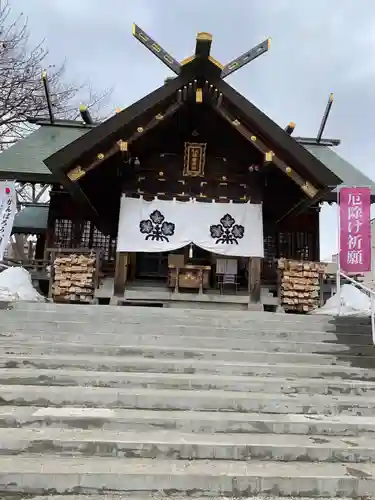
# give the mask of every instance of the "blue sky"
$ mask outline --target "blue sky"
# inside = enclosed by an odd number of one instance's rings
[[[228,78],[229,82],[278,123],[284,126],[290,121],[297,122],[296,135],[310,136],[316,134],[330,92],[334,92],[335,100],[324,136],[342,139],[338,152],[370,177],[375,178],[375,142],[373,138],[375,130],[375,2],[371,0],[268,0],[236,0],[216,2],[211,1],[185,0],[9,0],[14,14],[24,13],[28,20],[32,43],[44,39],[49,51],[49,62],[57,65],[66,60],[68,78],[74,82],[89,81],[96,90],[114,88],[109,105],[111,109],[124,107],[160,85],[168,74],[168,69],[132,38],[131,26],[135,21],[179,60],[191,54],[195,44],[195,36],[198,31],[208,31],[214,35],[212,55],[223,62],[229,61],[270,35],[273,39],[270,52]],[[321,257],[329,256],[336,251],[336,206],[323,208],[321,218]]]

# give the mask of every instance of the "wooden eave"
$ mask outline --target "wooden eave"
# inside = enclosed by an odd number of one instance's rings
[[[6,180],[10,181],[13,180],[17,182],[24,182],[40,184],[51,184],[55,182],[59,182],[58,178],[50,173],[44,174],[40,173],[11,171],[3,172],[0,171],[0,180]]]
[[[184,72],[183,74],[165,84],[132,105],[97,126],[83,136],[69,144],[59,151],[44,160],[45,165],[49,168],[51,172],[64,177],[67,170],[77,164],[85,155],[89,155],[107,149],[117,141],[126,138],[126,134],[133,132],[134,127],[143,125],[142,120],[147,115],[160,112],[168,101],[172,100],[177,91],[190,81],[190,72]]]
[[[274,153],[286,163],[292,166],[302,176],[314,182],[321,190],[332,189],[341,184],[342,180],[338,177],[328,168],[308,151],[292,137],[286,133],[283,129],[222,79],[219,79],[213,83],[223,95],[223,101],[229,103],[236,111],[237,118],[247,124],[252,132],[266,143]]]

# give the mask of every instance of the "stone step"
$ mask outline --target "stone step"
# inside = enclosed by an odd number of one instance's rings
[[[139,495],[135,493],[125,494],[127,493],[105,493],[97,495],[63,495],[33,496],[31,500],[165,500],[166,496],[161,493],[153,493],[148,496],[144,495]],[[286,497],[263,495],[254,497],[240,497],[244,500],[296,500],[296,497]],[[22,494],[17,496],[11,495],[2,495],[2,500],[30,500],[30,495],[24,496]],[[191,497],[186,497],[179,495],[177,496],[170,496],[168,497],[177,500],[191,500]],[[208,496],[209,497],[194,497],[194,500],[208,500],[213,498]],[[220,496],[220,500],[233,500],[233,497]],[[298,497],[298,500],[315,500],[311,497]],[[347,498],[340,497],[340,500],[351,500]]]
[[[246,336],[246,331],[283,332],[305,332],[311,335],[325,333],[371,335],[371,329],[370,325],[328,325],[316,322],[311,318],[309,322],[304,324],[283,321],[279,318],[275,320],[246,322],[241,320],[229,322],[216,321],[204,322],[194,317],[191,321],[188,316],[184,318],[161,318],[157,317],[139,318],[130,317],[120,318],[115,316],[107,319],[100,314],[92,318],[86,318],[82,315],[72,319],[66,314],[59,316],[49,314],[47,318],[45,313],[23,317],[17,314],[3,316],[4,313],[0,311],[0,322],[4,331],[20,330],[35,331],[50,331],[91,333],[93,329],[92,325],[95,324],[95,330],[102,333],[117,334],[129,332],[142,325],[143,331],[148,331],[159,334],[163,329],[170,332],[175,328],[179,331],[187,327],[192,332],[196,329],[205,328],[210,331],[213,336],[225,336],[228,330],[243,331]]]
[[[121,388],[130,387],[189,390],[193,389],[206,390],[224,390],[244,392],[257,392],[289,394],[362,395],[375,396],[375,382],[355,381],[346,381],[339,379],[284,378],[253,376],[254,377],[242,376],[174,373],[147,373],[125,372],[113,372],[57,369],[7,368],[0,370],[0,385],[18,385],[51,386],[117,387]]]
[[[100,430],[87,430],[48,428],[0,428],[0,455],[9,455],[40,454],[47,455],[111,457],[198,460],[213,459],[220,460],[261,461],[336,462],[367,463],[375,460],[375,436],[350,437],[261,434],[196,434],[167,430],[163,430],[144,432]]]
[[[46,314],[58,316],[65,319],[68,314],[70,318],[87,318],[101,317],[107,320],[113,318],[117,320],[130,318],[135,319],[141,319],[146,321],[150,318],[158,318],[162,320],[171,320],[177,323],[181,319],[185,322],[191,315],[191,309],[177,308],[154,308],[137,306],[127,307],[102,306],[96,307],[81,305],[60,305],[52,303],[24,303],[9,304],[9,309],[3,313],[11,316],[15,314],[20,317],[29,315],[32,319],[37,312],[39,316]],[[323,327],[370,326],[370,317],[351,316],[337,317],[318,315],[279,314],[253,311],[234,311],[217,309],[213,310],[196,309],[190,321],[210,323],[216,326],[234,324],[272,323],[276,323],[281,321],[285,324],[292,324],[300,328],[305,325],[310,326],[314,325]]]
[[[0,357],[7,357],[15,360],[21,356],[33,358],[42,357],[46,359],[53,357],[60,358],[68,366],[73,366],[79,360],[85,368],[90,369],[87,363],[97,360],[103,365],[115,363],[137,367],[142,371],[142,367],[148,364],[174,365],[183,361],[188,367],[193,363],[218,361],[216,363],[224,362],[236,364],[261,363],[270,364],[296,364],[329,366],[334,365],[345,367],[356,366],[375,368],[375,351],[373,356],[358,356],[345,353],[341,354],[298,353],[253,351],[231,351],[225,350],[217,352],[217,356],[214,355],[216,351],[197,351],[195,357],[191,352],[184,356],[184,351],[177,353],[159,350],[159,357],[157,349],[142,352],[138,355],[130,355],[126,351],[125,355],[109,356],[98,354],[94,355],[89,353],[85,355],[64,354],[52,351],[44,354],[43,350],[11,345],[0,347]]]
[[[177,308],[168,308],[137,306],[128,307],[102,306],[97,307],[80,305],[76,306],[50,303],[42,304],[31,303],[30,305],[13,303],[8,308],[4,310],[4,314],[8,314],[31,315],[35,313],[60,315],[67,314],[72,317],[85,316],[93,317],[99,315],[106,318],[116,317],[117,318],[158,317],[163,318],[183,318],[191,314],[191,309]],[[336,318],[331,316],[317,315],[308,315],[267,313],[258,311],[234,311],[223,309],[196,309],[194,312],[194,321],[224,322],[227,324],[230,322],[243,322],[250,323],[256,321],[277,321],[278,318],[283,318],[283,321],[304,324],[313,322],[326,325],[329,324],[351,325],[356,324],[370,324],[369,317],[346,317]]]
[[[18,457],[0,457],[0,491],[5,493],[52,494],[76,494],[89,491],[91,495],[107,492],[123,492],[156,493],[168,495],[246,497],[250,495],[269,494],[277,496],[338,497],[347,496],[353,498],[372,496],[375,489],[375,465],[350,463],[343,464],[335,463],[266,462],[262,461],[243,462],[239,461],[201,461],[105,458],[60,457],[33,455]]]
[[[2,405],[37,406],[81,406],[105,408],[115,408],[171,410],[227,411],[271,413],[280,413],[341,415],[373,416],[375,409],[375,397],[337,396],[302,394],[293,394],[283,395],[267,393],[245,393],[230,391],[211,390],[207,391],[187,390],[124,388],[72,387],[61,387],[56,391],[56,387],[34,386],[2,385],[0,389],[0,401]]]
[[[113,317],[149,317],[147,316],[175,318],[184,317],[191,315],[191,309],[175,308],[158,308],[137,306],[127,307],[119,307],[108,305],[104,305],[97,307],[89,305],[58,304],[51,302],[46,303],[24,302],[14,302],[8,304],[7,310],[3,312],[22,314],[31,313],[68,314],[72,316],[89,316],[91,317],[99,315]],[[369,317],[353,316],[348,316],[336,317],[321,315],[277,314],[268,312],[252,311],[208,310],[198,309],[194,313],[194,318],[205,321],[216,319],[226,321],[236,320],[240,319],[248,322],[257,320],[264,321],[277,321],[282,317],[282,321],[304,323],[312,322],[325,324],[332,322],[343,324],[370,324]]]
[[[27,324],[16,329],[12,328],[5,329],[1,322],[2,327],[0,342],[5,343],[11,341],[32,342],[36,341],[53,343],[60,342],[78,342],[99,345],[108,344],[121,345],[125,343],[132,345],[148,345],[152,343],[159,343],[164,346],[194,346],[198,348],[210,348],[215,347],[251,350],[255,342],[280,345],[293,343],[313,345],[334,344],[360,346],[373,346],[371,335],[323,333],[276,331],[269,331],[241,329],[232,329],[230,336],[224,334],[227,330],[223,329],[184,327],[179,328],[172,325],[167,327],[155,325],[151,328],[143,325],[131,325],[122,332],[109,334],[96,331],[83,333],[78,329],[72,332],[49,329],[45,332],[37,329],[30,330]],[[216,335],[220,331],[222,335]]]
[[[24,339],[15,336],[6,338],[0,338],[0,351],[9,350],[10,341],[13,353],[46,354],[89,354],[109,356],[126,356],[139,355],[155,358],[176,357],[202,359],[247,360],[252,352],[318,354],[326,354],[375,357],[375,351],[374,346],[354,345],[349,346],[338,343],[324,343],[281,341],[262,341],[255,339],[252,343],[248,342],[248,349],[240,349],[233,340],[232,347],[223,347],[221,341],[219,346],[217,338],[215,343],[211,341],[210,347],[197,347],[191,340],[183,345],[179,343],[180,338],[175,336],[174,345],[165,345],[163,337],[149,337],[144,345],[135,336],[123,338],[121,342],[115,342],[111,339],[100,342],[94,338],[92,342],[72,341],[59,342],[52,339],[46,340],[38,340],[34,338]]]
[[[358,366],[353,366],[338,361],[334,364],[324,363],[324,356],[314,355],[315,364],[287,363],[280,353],[278,363],[271,364],[267,362],[263,363],[258,360],[245,362],[217,360],[175,359],[154,359],[135,357],[94,356],[90,355],[85,356],[41,355],[15,355],[10,345],[8,350],[0,356],[0,368],[23,368],[50,369],[67,369],[112,372],[161,373],[209,374],[228,375],[262,376],[267,377],[276,376],[284,378],[289,377],[318,378],[332,378],[339,377],[346,380],[360,380],[375,381],[375,369],[366,368],[366,364],[373,365],[374,361],[370,357],[371,363],[367,363],[367,358],[359,357],[354,360]]]
[[[71,407],[23,407],[1,406],[0,411],[0,428],[11,427],[23,428],[32,427],[50,427],[121,431],[130,431],[143,432],[157,430],[179,430],[183,432],[220,434],[227,433],[234,433],[238,434],[247,433],[290,434],[340,436],[372,436],[375,431],[375,422],[372,416],[367,417],[344,415],[326,415],[280,414],[195,411],[167,411],[148,410]]]

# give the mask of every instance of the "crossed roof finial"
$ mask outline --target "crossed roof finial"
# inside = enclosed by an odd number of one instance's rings
[[[148,35],[137,25],[133,23],[133,36],[147,48],[170,69],[178,76],[181,72],[183,67],[197,58],[206,58],[221,69],[221,78],[225,78],[269,50],[270,46],[270,38],[267,39],[225,65],[223,65],[214,59],[210,54],[212,39],[211,33],[202,32],[198,33],[196,39],[196,45],[195,54],[187,58],[181,62],[179,62],[159,44]]]

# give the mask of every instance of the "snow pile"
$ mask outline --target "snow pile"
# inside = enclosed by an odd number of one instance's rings
[[[353,285],[349,284],[344,284],[341,288],[341,301],[340,316],[364,315],[366,316],[370,315],[371,307],[371,301],[369,297],[359,289]],[[338,315],[340,300],[339,294],[335,293],[332,297],[328,299],[325,305],[320,308],[313,311],[312,314],[321,314],[334,316]]]
[[[32,284],[30,273],[25,269],[21,267],[10,267],[0,273],[0,301],[33,301],[44,302],[47,300],[36,291]]]

